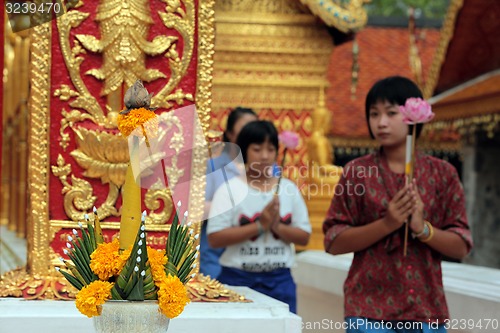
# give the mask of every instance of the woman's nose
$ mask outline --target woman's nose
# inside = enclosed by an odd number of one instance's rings
[[[388,117],[384,114],[383,113],[379,119],[379,121],[378,126],[381,127],[386,127],[388,123]]]

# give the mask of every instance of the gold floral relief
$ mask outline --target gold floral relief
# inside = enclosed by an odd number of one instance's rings
[[[166,223],[170,218],[173,212],[173,206],[172,197],[170,191],[166,190],[152,189],[148,189],[146,194],[144,200],[146,207],[152,212],[147,216],[146,223],[148,224],[161,225]],[[162,202],[164,207],[161,212],[155,212],[160,209]]]
[[[60,132],[60,146],[65,151],[74,137],[77,148],[69,153],[83,170],[84,179],[71,174],[70,164],[63,163],[52,166],[52,170],[63,185],[64,205],[66,214],[73,221],[81,219],[82,214],[88,211],[96,200],[92,186],[85,178],[94,178],[109,186],[107,198],[101,206],[97,207],[99,217],[103,219],[109,216],[120,216],[115,205],[119,196],[119,189],[123,185],[128,161],[128,150],[127,141],[120,136],[101,130],[87,129],[78,124],[88,120],[104,128],[116,128],[116,111],[109,104],[103,111],[96,97],[91,95],[84,81],[84,75],[89,75],[104,82],[101,94],[108,97],[108,102],[115,100],[125,86],[130,86],[138,78],[148,82],[169,76],[166,83],[152,99],[152,106],[167,108],[172,106],[172,100],[181,106],[185,100],[192,101],[193,95],[175,88],[185,75],[193,56],[194,49],[195,7],[194,1],[165,1],[164,10],[157,12],[165,28],[175,30],[180,36],[159,35],[148,41],[149,29],[153,23],[148,0],[102,0],[97,7],[95,19],[100,33],[99,38],[90,34],[74,34],[73,29],[78,28],[85,20],[90,19],[90,14],[83,11],[81,4],[66,14],[57,19],[60,47],[73,86],[63,84],[53,91],[53,95],[62,101],[68,102],[69,110],[63,108]],[[168,75],[146,65],[146,57],[159,55],[168,59],[170,70]],[[83,74],[81,67],[87,53],[98,53],[103,59],[101,68],[92,68]],[[157,200],[163,201],[165,209],[170,206],[163,195],[152,189],[149,193],[147,204],[151,207],[158,207]],[[184,171],[178,168],[176,157],[167,168],[171,182],[175,184]],[[150,219],[151,223],[160,224],[168,220],[169,212],[155,212]],[[177,151],[182,148],[182,128],[169,146]]]
[[[114,135],[103,131],[86,129],[82,127],[74,127],[75,139],[78,148],[70,153],[80,167],[84,168],[83,176],[90,178],[97,178],[104,184],[108,184],[108,195],[104,203],[96,209],[100,220],[110,216],[120,216],[119,212],[115,205],[119,196],[119,190],[124,183],[129,158],[128,151],[128,142],[120,135]],[[52,172],[61,182],[63,186],[62,193],[64,197],[64,208],[67,215],[72,221],[80,221],[85,213],[91,212],[97,198],[93,194],[93,188],[89,182],[72,174],[71,164],[67,163],[63,157],[59,154],[56,165],[51,166]],[[180,119],[173,112],[159,114],[160,122],[166,126],[160,131],[156,145],[159,149],[166,146],[174,152],[173,156],[167,163],[166,170],[171,186],[175,186],[184,173],[184,169],[179,166],[177,157],[184,145],[184,129]],[[173,205],[166,190],[159,190],[154,188],[148,189],[145,200],[146,207],[154,211],[147,219],[146,224],[164,224],[169,219]],[[157,152],[150,157],[154,160],[161,158],[161,154]],[[167,146],[166,139],[170,139]],[[156,211],[162,207],[163,211]],[[161,200],[164,205],[159,205]],[[144,176],[148,176],[147,172]]]
[[[89,182],[85,180],[72,175],[71,164],[66,163],[65,159],[59,153],[57,160],[57,165],[51,167],[54,175],[59,178],[63,186],[62,193],[64,196],[64,210],[69,218],[74,221],[80,221],[82,218],[84,213],[91,211],[97,198],[98,197],[93,196],[93,189]],[[71,174],[71,183],[68,179]]]
[[[124,85],[131,86],[138,79],[148,82],[167,77],[167,74],[153,68],[146,68],[146,57],[162,55],[168,59],[171,73],[166,84],[155,94],[151,106],[168,108],[172,106],[171,101],[181,104],[186,100],[192,101],[194,96],[179,89],[174,90],[184,76],[191,61],[194,49],[195,10],[193,1],[182,1],[186,10],[182,9],[180,1],[166,1],[165,10],[158,13],[165,27],[177,31],[181,37],[161,35],[155,37],[150,41],[146,40],[153,22],[148,0],[101,0],[98,6],[95,20],[99,26],[100,40],[93,35],[79,34],[73,36],[72,29],[79,27],[83,21],[89,18],[90,14],[77,9],[71,10],[57,20],[61,50],[74,88],[63,85],[55,91],[55,96],[65,101],[70,101],[69,105],[74,108],[84,110],[87,114],[74,109],[64,116],[71,123],[88,119],[99,125],[109,128],[116,128],[115,120],[116,110],[108,110],[107,116],[86,86],[81,74],[90,75],[103,82],[102,95],[107,96],[122,89]],[[85,58],[81,56],[89,52],[101,54],[104,62],[100,68],[94,68],[82,73],[80,67]]]
[[[219,0],[216,4],[216,11],[220,10],[228,12],[256,13],[271,14],[296,14],[304,11],[304,7],[298,1],[282,0]]]

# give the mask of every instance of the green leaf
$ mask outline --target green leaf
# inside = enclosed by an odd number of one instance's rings
[[[69,283],[75,287],[76,289],[81,290],[84,286],[79,280],[72,275],[62,270],[59,270],[60,273],[67,279]]]
[[[95,232],[93,227],[90,222],[88,220],[87,227],[89,235],[90,244],[91,254],[97,247],[97,245],[95,236]]]
[[[132,301],[143,301],[144,299],[144,288],[143,279],[139,272],[134,271],[133,276],[133,281],[135,281],[132,288],[128,294],[127,300]]]
[[[87,285],[93,281],[92,277],[92,273],[90,271],[90,267],[86,266],[80,259],[78,255],[77,255],[75,251],[68,251],[68,256],[73,262],[75,266],[78,271],[82,276],[85,281],[86,286]]]
[[[189,274],[192,270],[191,267],[194,261],[196,251],[193,247],[193,243],[188,232],[189,228],[180,224],[176,214],[172,223],[167,241],[167,247],[166,252],[168,257],[168,261],[164,268],[166,273],[174,276],[178,276],[182,283],[186,283],[189,279]]]
[[[112,297],[110,297],[114,300],[123,300],[123,299],[118,290],[114,288],[111,289],[111,293]]]
[[[66,267],[73,275],[83,286],[87,285],[87,283],[86,281],[81,274],[74,265],[67,261],[64,261]]]
[[[188,282],[189,280],[189,275],[191,272],[193,263],[194,263],[196,251],[192,251],[188,256],[179,269],[179,271],[178,276],[182,283],[184,284]]]
[[[139,274],[144,269],[146,260],[147,262],[146,239],[145,231],[141,230],[143,229],[144,222],[142,222],[137,234],[130,256],[124,266],[124,267],[117,278],[113,288],[120,294],[123,299],[132,300],[144,300],[143,277]],[[141,258],[139,262],[137,262],[137,257]],[[139,236],[144,233],[143,239]],[[140,248],[141,254],[137,254]],[[137,266],[138,272],[134,271]],[[142,245],[138,245],[141,241]]]
[[[93,252],[91,242],[87,231],[82,226],[81,229],[82,234],[82,238],[81,238],[83,243],[85,247],[89,253],[90,254]]]

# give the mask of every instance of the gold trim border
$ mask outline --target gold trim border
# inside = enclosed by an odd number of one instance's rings
[[[28,137],[29,155],[28,181],[29,187],[28,212],[28,228],[27,232],[28,248],[27,269],[30,274],[44,276],[49,275],[50,257],[50,244],[49,235],[50,229],[48,204],[49,194],[49,173],[50,169],[49,152],[50,124],[50,86],[51,56],[52,22],[35,26],[30,30],[31,48],[31,63],[30,78],[31,92],[28,103],[29,111],[29,133]]]
[[[78,222],[67,220],[50,220],[49,222],[51,228],[55,228],[59,230],[64,228],[65,229],[79,229]],[[158,232],[162,232],[169,231],[171,226],[170,224],[167,225],[163,224],[159,225],[153,224],[146,224],[146,231]],[[101,222],[101,227],[106,230],[119,230],[120,226],[119,220],[118,222]]]
[[[196,101],[196,110],[202,127],[203,133],[195,133],[194,139],[197,146],[205,140],[205,136],[203,134],[208,132],[210,124],[210,119],[212,95],[213,63],[215,39],[215,14],[214,10],[215,0],[209,0],[205,1],[199,0],[198,28],[198,57]],[[191,190],[189,201],[189,212],[190,220],[196,222],[200,222],[203,215],[204,191],[205,181],[195,184],[195,188]],[[201,149],[195,149],[195,156],[193,156],[192,171],[193,179],[204,179],[206,161]],[[200,230],[200,223],[195,223],[195,233],[198,234]]]
[[[431,67],[427,76],[427,81],[423,91],[424,97],[427,99],[433,96],[436,87],[438,82],[441,70],[445,60],[449,45],[454,35],[455,25],[458,14],[464,3],[464,0],[451,0],[445,20],[441,29],[440,37],[440,41],[433,59]]]
[[[196,101],[196,110],[202,127],[203,133],[196,132],[194,139],[197,144],[202,140],[204,141],[210,125],[210,119],[212,98],[213,74],[213,61],[215,50],[215,12],[214,10],[215,0],[199,0],[198,27],[198,57]],[[203,181],[197,184],[195,188],[190,192],[189,205],[190,220],[194,222],[193,226],[195,235],[199,235],[201,231],[201,220],[203,215],[205,187],[205,168],[206,160],[200,149],[195,149],[195,156],[193,156],[192,173],[194,179],[204,179]],[[196,257],[196,267],[192,270],[198,274],[200,265],[199,263],[200,257]],[[195,167],[196,161],[202,166]]]

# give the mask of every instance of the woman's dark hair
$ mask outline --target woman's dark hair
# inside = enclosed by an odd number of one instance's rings
[[[400,105],[404,105],[407,99],[412,97],[417,98],[423,98],[422,92],[414,82],[407,78],[399,76],[393,76],[377,81],[372,87],[367,95],[365,103],[365,114],[369,132],[373,140],[374,136],[369,125],[369,113],[371,106],[380,101],[386,101],[392,104]],[[423,124],[417,124],[416,133],[417,138],[419,137],[423,127]]]
[[[237,121],[243,116],[249,114],[247,115],[252,115],[256,117],[257,119],[257,115],[254,110],[250,108],[237,107],[231,111],[228,116],[226,127],[226,129],[223,134],[223,141],[225,142],[229,142],[229,138],[227,136],[227,132],[232,132]]]
[[[257,120],[259,121],[254,121],[247,124],[242,128],[237,138],[237,144],[241,150],[244,163],[247,163],[247,153],[248,147],[252,144],[260,144],[269,141],[276,149],[278,152],[278,133],[275,127],[272,122],[263,120]]]

